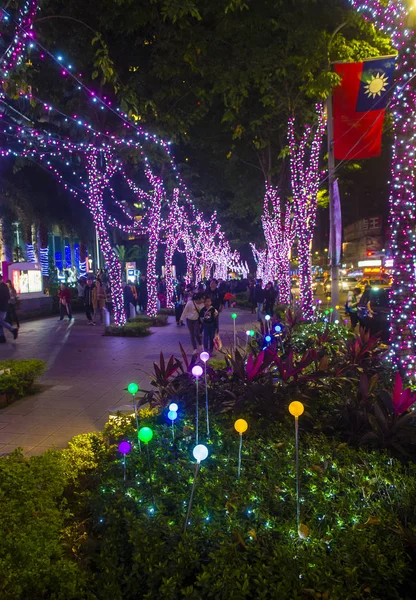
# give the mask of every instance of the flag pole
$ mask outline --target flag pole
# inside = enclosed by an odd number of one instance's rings
[[[333,119],[333,115],[332,94],[330,94],[327,100],[327,129],[328,151],[328,170],[329,192],[329,213],[330,229],[329,252],[331,280],[331,303],[334,310],[333,315],[333,320],[339,319],[338,310],[334,307],[339,306],[339,261],[337,249],[337,234],[335,212],[336,212],[335,205],[336,200],[335,187],[335,169],[334,146]]]
[[[333,315],[333,321],[339,320],[338,309],[334,308],[339,305],[339,255],[337,252],[337,243],[335,211],[336,198],[335,189],[335,168],[334,145],[333,118],[333,98],[332,93],[328,96],[327,103],[327,131],[328,153],[328,169],[329,195],[330,201],[329,205],[330,237],[329,247],[330,257],[331,287],[331,303],[334,310]],[[331,60],[330,55],[332,44],[337,34],[348,22],[342,22],[334,31],[330,39],[328,46],[328,71],[331,71]]]

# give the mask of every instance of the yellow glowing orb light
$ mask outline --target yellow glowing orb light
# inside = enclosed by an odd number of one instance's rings
[[[239,449],[238,458],[238,479],[240,479],[241,469],[242,446],[243,435],[242,434],[246,432],[248,428],[248,424],[246,420],[242,419],[239,419],[235,421],[234,426],[235,430],[239,433],[240,437]]]
[[[240,434],[242,434],[246,432],[248,428],[248,422],[243,419],[239,419],[234,423],[234,427],[236,431]]]
[[[301,402],[297,401],[293,401],[289,406],[289,410],[290,414],[296,418],[300,417],[304,412],[304,406]]]

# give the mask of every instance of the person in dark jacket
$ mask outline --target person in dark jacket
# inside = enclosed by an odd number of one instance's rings
[[[123,290],[123,301],[125,314],[127,319],[131,318],[130,317],[130,304],[134,306],[134,296],[131,288],[129,284],[124,283],[122,284]]]
[[[272,316],[275,302],[276,298],[276,293],[273,287],[273,286],[272,282],[268,282],[264,291],[264,304],[266,315],[268,315]]]
[[[257,307],[257,320],[261,322],[262,320],[261,313],[265,297],[263,288],[262,281],[261,279],[258,279],[254,290],[254,301]]]
[[[219,313],[212,304],[211,297],[207,295],[204,300],[204,306],[199,313],[199,318],[202,325],[203,333],[204,350],[212,354],[214,347],[214,342],[215,334],[218,333],[218,319]]]
[[[140,281],[138,287],[138,302],[140,310],[144,313],[146,313],[147,309],[148,299],[148,294],[147,281],[146,277],[143,273],[140,278]]]
[[[178,282],[174,289],[172,300],[174,302],[175,312],[175,317],[177,326],[180,327],[181,325],[181,317],[183,312],[184,306],[184,296],[185,288],[184,284]]]
[[[0,276],[0,343],[5,343],[6,339],[4,335],[4,328],[8,329],[13,335],[13,338],[16,339],[18,335],[18,329],[13,327],[5,320],[8,308],[10,297],[10,292],[8,286],[4,283],[1,274]]]
[[[63,321],[65,315],[68,317],[68,320],[72,320],[71,301],[71,293],[64,283],[60,283],[60,289],[58,292],[59,303],[60,313],[60,317],[59,321]]]
[[[14,321],[18,330],[20,326],[18,314],[17,315],[17,310],[18,298],[16,290],[12,284],[11,280],[7,280],[6,283],[9,289],[10,297],[10,301],[9,299],[7,314],[6,319],[9,324],[13,326]]]
[[[93,298],[95,286],[92,279],[89,278],[84,289],[84,304],[87,321],[89,325],[96,325],[93,319],[94,311]]]

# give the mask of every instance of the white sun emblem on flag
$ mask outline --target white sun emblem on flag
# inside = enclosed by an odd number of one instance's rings
[[[386,92],[386,85],[388,81],[388,77],[382,73],[377,73],[377,75],[371,75],[371,78],[365,86],[365,93],[369,97],[376,98],[377,96],[381,96],[382,92]]]

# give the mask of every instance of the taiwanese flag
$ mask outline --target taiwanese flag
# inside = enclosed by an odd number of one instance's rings
[[[335,63],[335,72],[342,77],[341,84],[333,89],[334,147],[335,159],[342,160],[363,159],[378,156],[381,151],[381,140],[385,111],[392,87],[395,64],[395,55],[381,58],[370,59],[357,63]]]

